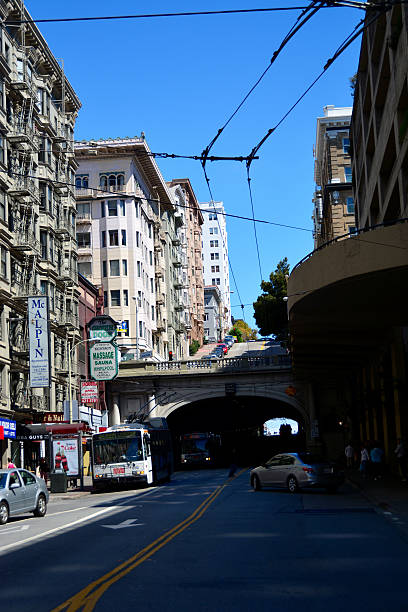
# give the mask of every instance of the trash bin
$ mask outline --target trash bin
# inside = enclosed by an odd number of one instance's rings
[[[51,493],[63,493],[67,492],[67,477],[66,473],[62,471],[60,472],[55,471],[50,473]]]

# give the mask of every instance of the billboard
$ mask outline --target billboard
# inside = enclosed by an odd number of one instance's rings
[[[79,441],[77,437],[72,439],[53,439],[53,464],[55,470],[62,470],[69,476],[75,476],[79,475]]]
[[[38,296],[28,297],[27,308],[29,339],[29,356],[30,378],[30,387],[35,388],[46,387],[50,387],[50,346],[48,304],[48,296]]]

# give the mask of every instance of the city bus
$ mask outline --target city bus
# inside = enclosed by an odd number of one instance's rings
[[[94,489],[103,489],[111,485],[126,484],[143,484],[152,485],[170,480],[173,469],[173,456],[171,435],[165,418],[151,418],[144,422],[126,423],[112,426],[103,432],[92,435],[92,476]]]
[[[216,464],[219,459],[221,444],[221,439],[219,435],[207,432],[205,433],[185,433],[180,436],[181,454],[180,458],[182,466],[196,466],[209,467]]]

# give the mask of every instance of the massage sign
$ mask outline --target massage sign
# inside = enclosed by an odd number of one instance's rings
[[[89,337],[90,340],[96,340],[89,350],[90,364],[90,374],[93,379],[99,381],[106,381],[114,379],[118,373],[118,348],[114,341],[117,334],[117,323],[110,317],[104,316],[94,318],[88,323]]]

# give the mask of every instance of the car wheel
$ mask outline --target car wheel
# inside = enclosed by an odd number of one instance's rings
[[[298,483],[295,477],[290,475],[287,481],[287,486],[290,493],[294,493],[297,492],[298,488]]]
[[[260,491],[262,488],[260,481],[258,476],[255,475],[252,479],[252,486],[254,490],[255,491]]]
[[[8,506],[6,502],[2,502],[0,505],[0,524],[3,525],[7,523],[9,516],[9,510]]]
[[[38,517],[42,517],[45,516],[47,509],[47,505],[46,501],[45,496],[41,494],[38,499],[36,508],[34,511],[34,516]]]

